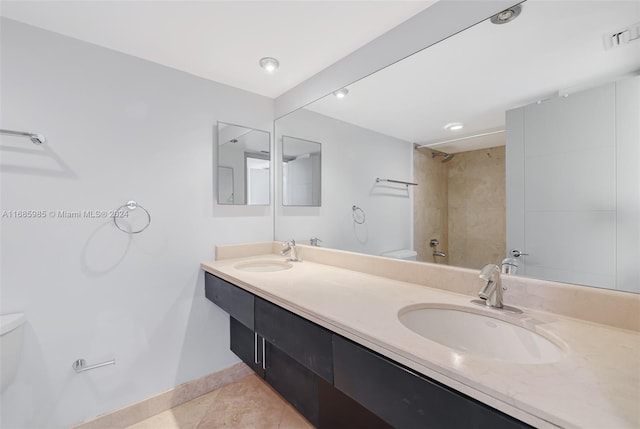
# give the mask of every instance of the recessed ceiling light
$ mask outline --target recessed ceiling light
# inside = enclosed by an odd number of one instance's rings
[[[491,22],[495,24],[502,24],[510,22],[517,18],[521,12],[521,5],[516,5],[497,14],[491,17]]]
[[[340,99],[344,98],[349,92],[349,90],[345,88],[343,88],[333,92],[334,96],[335,96]]]
[[[273,73],[279,66],[279,62],[277,59],[270,57],[265,57],[259,60],[260,67],[261,67],[269,73]]]
[[[465,126],[461,123],[457,123],[450,123],[444,126],[445,129],[452,131],[456,131],[461,129]]]

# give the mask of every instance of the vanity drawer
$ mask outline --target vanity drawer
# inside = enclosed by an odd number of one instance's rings
[[[228,282],[209,273],[205,273],[205,296],[240,322],[247,327],[252,330],[254,329],[254,295]]]
[[[501,412],[427,378],[335,334],[333,340],[334,386],[397,428],[481,428],[496,429],[529,428],[531,427]]]
[[[332,333],[325,329],[276,305],[257,297],[255,297],[255,330],[269,342],[330,383],[333,383],[332,344]]]

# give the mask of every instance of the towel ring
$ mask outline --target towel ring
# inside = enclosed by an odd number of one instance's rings
[[[360,224],[364,224],[366,220],[366,216],[363,210],[354,204],[352,207],[352,216],[355,223]]]
[[[132,200],[127,202],[127,204],[121,206],[116,209],[113,216],[113,221],[116,227],[120,230],[126,233],[136,234],[140,233],[150,226],[151,221],[151,217],[149,211],[135,201]],[[117,219],[118,219],[118,215],[122,210],[127,209],[131,211],[135,210],[135,209],[139,208],[143,210],[147,217],[147,222],[145,226],[140,229],[135,231],[131,231],[123,228],[119,225]]]

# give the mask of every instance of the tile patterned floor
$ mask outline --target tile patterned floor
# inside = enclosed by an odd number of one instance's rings
[[[179,406],[156,415],[129,427],[128,429],[207,429],[228,428],[247,429],[251,428],[270,429],[313,429],[312,425],[306,420],[287,402],[276,392],[255,374],[251,374],[239,381],[228,385],[192,400]]]

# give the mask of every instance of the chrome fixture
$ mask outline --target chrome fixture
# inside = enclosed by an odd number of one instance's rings
[[[496,308],[503,308],[503,290],[501,278],[501,270],[496,264],[488,264],[483,267],[479,276],[486,283],[479,289],[478,296],[486,302],[486,306]]]
[[[28,137],[32,143],[39,145],[46,142],[46,138],[43,134],[34,133],[19,131],[0,129],[0,134],[10,135],[15,136],[21,136]]]
[[[521,11],[521,5],[516,5],[512,7],[502,11],[495,15],[490,18],[491,22],[495,24],[504,24],[512,21],[520,15]]]
[[[434,146],[461,141],[497,134],[503,133],[506,131],[503,129],[501,130],[491,131],[463,137],[443,141],[439,141],[428,143],[420,144],[415,142],[415,148],[417,149],[426,148],[424,147],[430,148]]]
[[[135,201],[130,199],[126,204],[119,207],[116,210],[112,212],[113,214],[112,218],[115,225],[119,230],[128,234],[136,234],[140,233],[149,227],[151,221],[151,217],[149,211]],[[128,217],[128,213],[125,209],[132,211],[139,208],[143,211],[146,216],[146,221],[145,225],[137,230],[131,230],[124,228],[118,223],[118,219]]]
[[[435,248],[440,244],[438,240],[434,238],[429,241],[429,246],[435,249],[434,250],[431,254],[435,257],[445,257],[447,256],[446,253],[441,251],[437,251]]]
[[[511,253],[513,256],[513,257],[517,258],[521,256],[527,256],[528,254],[529,253],[525,253],[517,249],[513,249],[511,252]]]
[[[432,153],[431,154],[432,158],[437,158],[435,157],[441,156],[443,157],[442,162],[445,163],[449,161],[455,156],[454,154],[450,154],[432,149]]]
[[[288,260],[293,262],[300,261],[299,255],[298,254],[298,250],[296,246],[295,240],[291,239],[293,240],[287,241],[282,244],[283,248],[280,253],[284,256],[290,253]]]
[[[360,224],[364,224],[366,220],[366,216],[363,210],[359,207],[353,204],[352,209],[352,217],[355,223]]]
[[[517,259],[513,258],[506,258],[502,260],[501,265],[502,268],[501,271],[502,274],[509,274],[513,275],[517,274],[518,269],[519,267],[519,263]]]
[[[265,57],[260,59],[259,63],[261,68],[262,68],[269,73],[273,73],[275,70],[279,68],[279,62],[277,59],[270,57]]]
[[[88,366],[87,367],[85,359],[80,358],[73,362],[72,367],[77,373],[87,371],[105,366],[111,365],[115,365],[115,359],[105,362]]]
[[[385,182],[400,184],[404,184],[405,185],[408,187],[409,185],[413,186],[417,186],[418,184],[413,182],[401,181],[392,179],[388,179],[376,178],[376,183]]]
[[[349,90],[346,88],[342,88],[333,92],[334,96],[338,98],[339,99],[345,98],[347,94],[348,96]]]
[[[313,246],[319,247],[319,242],[320,242],[324,241],[316,237],[312,237],[311,239],[310,237],[310,245]]]

